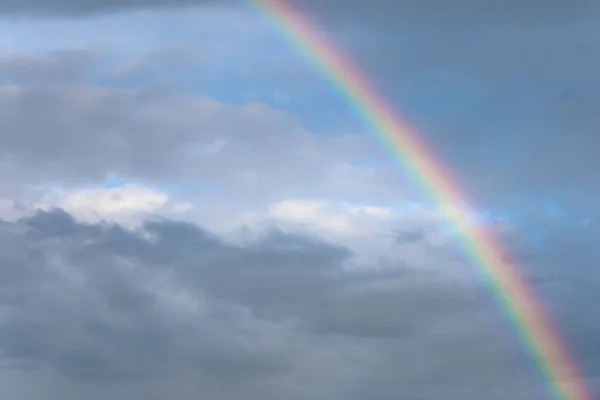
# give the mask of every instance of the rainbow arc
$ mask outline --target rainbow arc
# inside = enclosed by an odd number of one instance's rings
[[[354,110],[368,126],[373,136],[404,171],[408,171],[415,182],[440,208],[449,224],[463,226],[463,215],[455,210],[476,210],[460,187],[422,140],[418,132],[401,119],[387,101],[375,91],[365,75],[358,70],[308,19],[305,15],[285,0],[245,0],[251,7],[261,13],[272,25],[305,59]],[[460,230],[462,247],[488,285],[499,307],[513,325],[516,333],[531,355],[544,378],[551,396],[558,400],[593,400],[592,396],[578,368],[565,345],[515,263],[509,261],[509,255],[502,248],[491,232],[480,224],[472,224]]]

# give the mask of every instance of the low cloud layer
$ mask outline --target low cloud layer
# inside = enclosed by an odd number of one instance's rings
[[[234,244],[191,224],[179,222],[149,222],[136,232],[117,225],[80,223],[61,209],[39,214],[0,226],[2,264],[0,346],[4,366],[31,377],[51,373],[68,394],[80,388],[100,388],[91,398],[98,399],[117,388],[123,393],[136,386],[140,397],[156,384],[166,391],[176,381],[184,390],[171,393],[186,398],[209,394],[216,399],[281,397],[295,398],[379,398],[448,399],[485,396],[490,399],[531,398],[542,388],[506,325],[478,283],[452,280],[440,267],[438,273],[421,273],[398,266],[381,270],[365,269],[347,270],[352,251],[314,237],[274,231]]]

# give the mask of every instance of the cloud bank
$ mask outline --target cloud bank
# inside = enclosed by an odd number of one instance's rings
[[[32,376],[54,376],[67,393],[77,393],[77,387],[95,388],[91,398],[102,398],[113,390],[140,387],[139,399],[160,386],[154,398],[161,398],[176,385],[183,389],[171,393],[189,399],[202,393],[218,400],[242,396],[253,398],[284,396],[294,398],[364,397],[385,398],[403,393],[410,398],[461,398],[469,393],[487,393],[493,398],[503,398],[506,392],[528,394],[539,390],[526,366],[502,320],[482,300],[482,286],[454,279],[441,269],[434,274],[401,267],[347,269],[353,251],[315,237],[273,230],[236,244],[189,223],[168,221],[147,223],[133,231],[114,224],[81,223],[62,210],[38,213],[11,223],[5,221],[0,228],[2,269],[0,343],[5,367]],[[61,392],[56,388],[44,398],[55,399]]]

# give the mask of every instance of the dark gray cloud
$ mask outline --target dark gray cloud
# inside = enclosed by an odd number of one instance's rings
[[[215,0],[173,0],[167,1],[153,0],[149,1],[139,0],[113,1],[104,1],[86,0],[82,1],[66,0],[53,1],[41,0],[36,0],[32,1],[27,4],[17,1],[9,0],[4,0],[0,2],[0,12],[11,14],[19,14],[39,16],[62,16],[73,17],[145,9],[152,9],[154,8],[165,9],[190,6],[218,4],[231,1]]]
[[[406,29],[427,30],[433,33],[449,28],[456,29],[467,29],[471,27],[483,27],[490,23],[554,23],[581,17],[598,10],[597,3],[591,0],[554,0],[550,1],[532,0],[527,2],[486,0],[462,0],[447,2],[440,0],[402,0],[398,1],[380,0],[364,3],[359,0],[319,2],[312,0],[299,0],[294,2],[301,9],[314,10],[315,14],[325,16],[332,21],[341,21],[349,27],[356,27],[364,24],[391,31]]]
[[[537,256],[528,261],[528,266],[533,277],[543,277],[536,286],[536,292],[544,299],[548,309],[560,323],[559,330],[566,338],[572,350],[591,374],[598,376],[600,367],[598,363],[598,352],[589,346],[593,338],[592,332],[600,330],[600,319],[593,317],[586,317],[580,312],[596,302],[600,287],[600,276],[598,272],[598,259],[597,238],[600,233],[600,227],[597,222],[584,225],[570,222],[568,218],[559,218],[553,223],[547,224],[545,232],[537,246],[544,249],[536,251]]]
[[[499,2],[495,0],[462,0],[450,2],[439,0],[376,0],[366,3],[359,0],[333,0],[326,2],[314,0],[296,0],[291,2],[300,8],[335,21],[342,21],[355,25],[361,23],[374,23],[380,26],[391,27],[399,23],[409,23],[413,28],[425,20],[467,25],[477,25],[483,22],[482,18],[493,20],[504,20],[560,22],[568,18],[582,16],[598,10],[597,3],[592,0],[555,0],[551,1],[533,0],[526,2]],[[71,0],[35,0],[24,2],[13,0],[1,0],[0,11],[7,13],[18,13],[63,16],[74,16],[142,9],[174,9],[182,7],[196,6],[231,5],[236,3],[230,0],[178,0],[162,1],[154,0],[146,1],[138,0],[110,1],[88,0],[79,1]]]
[[[78,388],[101,387],[99,394],[111,390],[119,396],[131,389],[140,396],[156,384],[155,399],[178,378],[180,387],[187,387],[186,397],[208,392],[216,399],[237,398],[243,391],[250,399],[281,395],[298,400],[308,395],[318,398],[359,398],[385,399],[400,395],[409,398],[501,398],[533,395],[541,389],[502,319],[490,311],[491,303],[481,301],[483,293],[478,285],[460,283],[440,275],[424,274],[401,269],[348,271],[345,266],[352,254],[348,249],[315,238],[273,231],[237,245],[188,223],[169,221],[149,222],[135,233],[118,225],[80,223],[61,210],[45,212],[0,226],[0,256],[3,265],[0,289],[0,346],[3,366],[27,375],[50,369],[65,388],[56,399]]]

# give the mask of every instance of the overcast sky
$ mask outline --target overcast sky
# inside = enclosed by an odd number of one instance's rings
[[[536,365],[477,274],[477,267],[460,252],[460,230],[446,224],[432,203],[374,141],[368,129],[319,76],[244,2],[221,0],[30,0],[0,0],[0,369],[0,398],[10,400],[198,399],[447,400],[550,399]],[[495,234],[540,297],[594,393],[600,396],[600,321],[593,307],[600,299],[600,183],[600,117],[600,2],[589,0],[478,1],[474,0],[295,0],[295,5],[312,18],[367,75],[382,95],[409,121],[477,205],[471,214]]]

